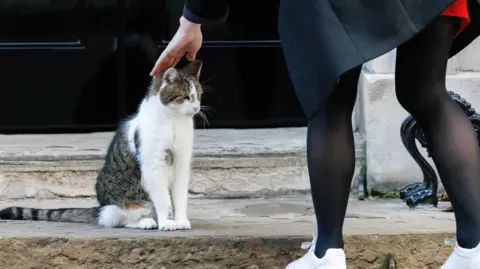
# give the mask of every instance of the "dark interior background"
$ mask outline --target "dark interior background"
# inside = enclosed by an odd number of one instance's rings
[[[0,133],[13,133],[87,132],[115,130],[118,122],[129,114],[134,113],[150,82],[149,72],[159,54],[176,31],[184,1],[171,0],[2,0],[0,7]],[[205,62],[202,79],[209,88],[204,95],[203,104],[213,109],[208,116],[210,124],[206,126],[199,120],[197,128],[255,128],[297,126],[305,126],[305,120],[292,87],[282,53],[277,31],[278,0],[250,0],[231,1],[231,14],[226,24],[204,27],[204,45],[197,57]]]

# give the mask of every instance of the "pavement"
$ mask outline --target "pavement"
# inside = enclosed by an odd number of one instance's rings
[[[283,269],[289,262],[302,256],[306,252],[299,246],[304,242],[310,241],[315,230],[315,219],[310,199],[307,195],[265,199],[212,199],[196,198],[190,199],[189,215],[192,222],[192,231],[161,232],[156,230],[148,231],[132,229],[105,229],[92,224],[52,223],[40,221],[0,221],[0,268],[21,269],[162,269]],[[439,209],[430,207],[410,209],[400,201],[370,200],[360,201],[351,199],[344,227],[348,269],[355,269],[438,269],[451,252],[452,247],[444,243],[445,239],[453,237],[454,227],[453,214],[440,211],[448,207],[448,203],[440,203]],[[47,208],[60,207],[83,207],[96,205],[94,199],[58,199],[36,200],[29,199],[0,202],[0,207],[16,205]],[[393,259],[397,267],[389,267]]]
[[[236,236],[247,237],[308,237],[315,233],[315,218],[310,197],[301,196],[297,197],[288,197],[264,199],[210,199],[194,198],[189,200],[189,215],[194,229],[187,231],[162,232],[158,231],[146,231],[131,229],[107,229],[88,224],[62,223],[57,223],[38,221],[10,221],[0,220],[0,237],[71,237],[75,238],[118,237],[134,237],[138,236],[161,237],[183,237],[181,238]],[[451,233],[455,232],[454,214],[441,211],[448,207],[449,203],[440,203],[439,208],[427,207],[414,209],[410,209],[400,201],[372,200],[359,201],[351,198],[348,209],[344,229],[345,235],[378,235]],[[5,202],[0,202],[0,208],[14,205],[19,206],[47,208],[68,207],[90,207],[96,205],[96,201],[92,199],[48,199],[46,200],[20,200]]]

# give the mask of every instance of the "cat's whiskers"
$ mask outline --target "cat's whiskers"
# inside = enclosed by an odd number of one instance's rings
[[[212,87],[207,85],[203,86],[202,87],[203,92],[206,92],[212,91],[216,90]]]
[[[198,113],[198,114],[202,120],[203,124],[203,128],[205,128],[207,124],[208,126],[209,124],[209,122],[205,114],[200,110]]]
[[[211,76],[211,77],[207,79],[201,83],[202,87],[209,81],[213,78],[215,77],[213,76]]]
[[[201,109],[200,110],[208,114],[208,115],[212,115],[210,113],[211,111],[215,112],[216,111],[212,108],[208,106],[201,106]]]

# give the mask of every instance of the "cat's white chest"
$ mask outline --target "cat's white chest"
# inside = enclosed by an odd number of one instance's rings
[[[193,140],[194,136],[193,133],[194,129],[193,124],[193,119],[189,118],[184,119],[180,119],[173,124],[174,137],[173,142],[173,148],[175,152],[179,155],[190,155],[191,149],[193,146]]]

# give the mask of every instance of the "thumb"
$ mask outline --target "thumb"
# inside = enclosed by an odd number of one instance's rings
[[[196,58],[196,52],[188,52],[186,56],[186,58],[190,61],[194,61]]]

